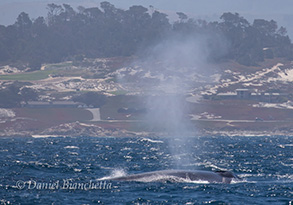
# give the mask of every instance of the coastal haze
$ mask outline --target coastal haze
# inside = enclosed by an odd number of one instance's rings
[[[291,1],[246,1],[242,0],[204,1],[130,0],[109,2],[89,0],[54,1],[4,0],[0,2],[0,64],[0,138],[1,180],[0,201],[4,203],[59,203],[72,204],[113,203],[146,204],[150,203],[171,204],[194,204],[203,203],[236,204],[240,201],[247,204],[278,203],[292,203],[293,89],[293,45],[291,40],[292,28]],[[226,179],[220,176],[229,173],[230,184],[224,184]],[[128,180],[138,176],[139,180]],[[147,175],[147,179],[140,177]]]

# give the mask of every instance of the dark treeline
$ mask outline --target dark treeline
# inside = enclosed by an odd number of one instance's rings
[[[13,25],[5,26],[0,26],[0,63],[5,64],[18,63],[38,70],[43,63],[52,63],[67,60],[80,60],[84,57],[93,58],[99,57],[130,56],[135,54],[139,50],[162,40],[173,34],[196,35],[208,32],[223,37],[217,39],[220,41],[224,39],[228,44],[225,55],[217,56],[218,41],[212,40],[209,46],[214,49],[211,58],[215,60],[224,60],[231,59],[246,65],[254,65],[258,62],[262,61],[266,58],[283,57],[292,59],[293,55],[293,47],[289,38],[286,33],[286,29],[278,26],[274,20],[269,21],[261,19],[257,19],[251,24],[237,13],[224,13],[220,18],[219,22],[207,22],[203,20],[196,20],[188,18],[184,13],[178,12],[179,20],[173,23],[170,22],[166,14],[156,11],[153,7],[147,8],[140,6],[133,6],[126,10],[119,9],[108,2],[101,2],[100,7],[86,8],[79,6],[76,11],[69,5],[65,4],[61,5],[51,4],[47,5],[48,13],[47,18],[39,17],[34,20],[30,19],[29,15],[23,12],[18,17],[16,21]]]

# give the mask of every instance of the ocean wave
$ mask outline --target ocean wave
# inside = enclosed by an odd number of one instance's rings
[[[43,138],[56,137],[62,137],[59,135],[32,135],[33,138]]]
[[[79,147],[75,146],[66,146],[63,148],[68,149],[79,149]]]
[[[127,174],[127,172],[123,169],[116,169],[112,170],[112,171],[109,176],[101,177],[103,178],[101,178],[96,179],[100,181],[104,180],[107,180],[118,177],[126,176]]]
[[[68,154],[73,155],[77,155],[75,156],[79,155],[77,152],[68,152]]]
[[[19,201],[25,203],[32,198],[19,198],[19,194],[27,194],[33,197],[40,192],[39,199],[32,202],[38,204],[49,203],[47,196],[52,195],[52,199],[59,197],[56,203],[61,203],[64,197],[81,204],[94,203],[98,196],[102,203],[125,203],[129,201],[133,201],[135,197],[141,196],[151,200],[161,199],[165,195],[164,202],[170,204],[183,204],[191,199],[197,204],[203,201],[219,199],[219,195],[224,202],[236,204],[240,201],[246,204],[276,203],[281,204],[292,199],[292,194],[291,190],[293,181],[292,165],[293,159],[290,150],[292,146],[291,138],[281,137],[266,137],[252,138],[215,136],[211,137],[193,138],[188,142],[194,149],[187,150],[185,145],[175,156],[170,149],[174,144],[170,145],[166,138],[141,137],[137,138],[117,138],[67,137],[34,139],[36,138],[2,138],[0,152],[3,166],[1,166],[2,178],[2,187],[15,185],[18,179],[25,181],[31,179],[42,182],[47,182],[71,178],[74,181],[97,180],[108,180],[119,177],[128,176],[127,172],[132,173],[143,173],[155,170],[165,170],[177,168],[192,170],[231,170],[244,181],[236,181],[232,180],[231,185],[216,184],[205,181],[185,179],[172,176],[162,176],[143,179],[152,183],[112,181],[113,187],[112,191],[94,192],[69,192],[63,191],[53,192],[49,190],[43,190],[39,192],[27,190],[3,189],[1,193],[4,199],[11,200],[17,205]],[[178,168],[177,159],[190,159],[190,161],[182,162]],[[85,195],[90,199],[88,201],[83,200]],[[154,141],[163,141],[164,143],[148,141]],[[284,149],[276,146],[283,145]],[[170,194],[173,197],[170,201]],[[78,156],[73,154],[78,152]],[[119,198],[119,202],[114,200]]]
[[[123,149],[122,147],[120,151],[129,151],[133,149],[129,147],[123,147]]]
[[[159,140],[155,140],[147,138],[143,138],[139,141],[145,141],[153,143],[165,143],[163,141]]]

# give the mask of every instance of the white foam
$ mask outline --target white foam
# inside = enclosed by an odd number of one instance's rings
[[[33,138],[42,138],[55,137],[61,137],[58,135],[32,135]]]
[[[247,180],[246,179],[242,179],[241,177],[241,180],[235,179],[233,178],[230,183],[233,184],[243,183],[247,183]]]
[[[103,177],[96,180],[108,180],[113,178],[122,177],[127,175],[127,172],[123,169],[115,169],[111,172],[110,176]]]
[[[281,179],[284,180],[284,179],[290,181],[292,181],[293,179],[293,174],[287,174],[283,175],[276,175],[279,180]]]
[[[148,138],[144,138],[140,140],[142,141],[146,141],[154,143],[165,143],[163,141],[157,140],[153,140]]]
[[[284,146],[292,147],[293,145],[293,144],[284,144]]]
[[[63,148],[67,149],[79,149],[79,147],[75,146],[67,146]]]
[[[69,154],[74,155],[80,155],[76,152],[68,152]]]

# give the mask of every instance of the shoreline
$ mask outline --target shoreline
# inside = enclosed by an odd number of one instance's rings
[[[146,131],[137,132],[120,129],[110,130],[106,129],[102,132],[96,133],[82,132],[71,130],[71,132],[65,132],[61,133],[56,131],[56,132],[51,134],[47,133],[36,133],[20,132],[0,133],[0,139],[7,138],[39,138],[72,137],[101,137],[103,138],[110,137],[125,138],[123,137],[132,138],[141,138],[139,137],[146,138],[144,137],[151,138],[161,138],[172,137],[177,136],[166,132],[144,132]],[[212,136],[227,137],[237,137],[241,136],[246,137],[261,137],[265,136],[269,137],[280,136],[293,137],[293,132],[279,130],[273,131],[269,131],[241,130],[237,131],[233,130],[229,131],[223,131],[217,130],[209,131],[205,130],[207,131],[191,132],[180,136],[185,137],[208,137]]]

